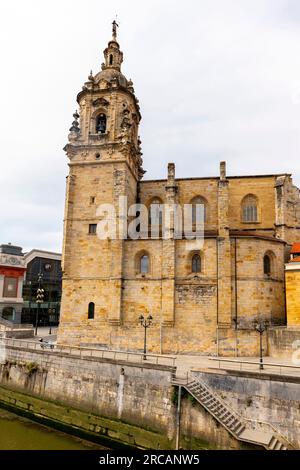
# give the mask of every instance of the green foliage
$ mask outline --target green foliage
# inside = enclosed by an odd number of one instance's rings
[[[25,366],[27,370],[29,376],[33,375],[38,369],[38,364],[37,364],[34,362],[28,362],[30,363],[26,363]]]

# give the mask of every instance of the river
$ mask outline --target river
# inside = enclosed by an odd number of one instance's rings
[[[53,429],[43,425],[38,424],[27,419],[1,409],[0,410],[0,450],[85,450],[106,449],[99,445],[85,441],[80,439]]]

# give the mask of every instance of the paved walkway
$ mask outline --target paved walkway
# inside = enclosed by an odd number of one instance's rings
[[[49,335],[50,326],[46,327],[38,327],[37,334],[37,336],[35,336],[29,340],[39,341],[42,337],[44,341],[45,340],[49,341],[54,342],[57,340],[57,333],[58,327],[51,327],[51,335]]]
[[[260,370],[259,365],[260,357],[240,357],[216,358],[205,356],[183,355],[177,355],[176,358],[177,372],[177,376],[182,377],[186,377],[189,370],[206,369],[234,370],[258,372],[259,373],[266,373],[280,375],[300,377],[300,362],[297,364],[293,363],[292,359],[281,359],[269,357],[263,357],[263,370]]]
[[[292,357],[289,359],[281,359],[269,357],[264,357],[263,360],[264,366],[263,370],[260,370],[259,365],[259,357],[231,357],[225,358],[223,357],[217,358],[209,356],[189,355],[170,355],[170,357],[176,357],[176,363],[177,369],[176,376],[182,378],[187,378],[189,371],[200,369],[223,370],[248,371],[278,375],[300,377],[300,353],[299,356],[299,365],[293,363]],[[40,341],[41,337],[44,341],[56,342],[57,338],[57,327],[51,327],[51,335],[49,335],[49,327],[39,327],[37,336],[35,336],[30,340]],[[156,362],[155,357],[148,356],[147,363]],[[170,361],[167,360],[168,356],[164,354],[165,364],[170,365]],[[159,363],[164,363],[162,359]]]

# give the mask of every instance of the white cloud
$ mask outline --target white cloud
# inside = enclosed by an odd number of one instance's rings
[[[20,1],[2,3],[0,7],[1,22],[0,39],[2,45],[0,84],[1,88],[0,139],[1,162],[0,179],[0,241],[17,243],[28,249],[34,247],[60,250],[67,161],[63,151],[76,103],[76,98],[91,68],[95,72],[100,69],[102,53],[110,36],[110,23],[118,11],[120,25],[119,38],[124,55],[123,73],[132,78],[140,101],[143,118],[141,130],[146,178],[165,178],[167,162],[176,162],[178,177],[217,175],[219,159],[227,159],[229,174],[243,174],[292,172],[296,183],[300,185],[299,142],[300,110],[300,57],[298,51],[300,40],[300,8],[298,0],[187,0],[183,2],[153,0],[142,2],[136,0],[107,2],[99,0],[87,0],[84,4],[78,0],[54,0],[50,3],[33,0]]]

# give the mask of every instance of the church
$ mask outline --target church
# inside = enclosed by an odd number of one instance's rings
[[[292,243],[300,241],[300,191],[294,185],[290,174],[227,176],[225,162],[221,162],[216,177],[177,178],[174,164],[170,162],[162,180],[145,180],[139,132],[141,116],[139,102],[135,95],[133,83],[121,73],[123,57],[117,38],[117,25],[114,21],[112,37],[104,51],[104,62],[99,73],[90,75],[77,97],[79,112],[75,112],[65,151],[69,160],[65,206],[63,253],[63,288],[58,343],[132,351],[143,351],[145,330],[141,327],[140,316],[153,318],[147,332],[147,344],[149,353],[257,356],[259,337],[254,327],[260,322],[267,322],[269,329],[286,323],[284,268]],[[139,238],[102,238],[97,235],[99,221],[98,205],[106,204],[115,206],[117,219],[123,217],[118,208],[120,197],[126,198],[128,206],[138,203],[150,208],[156,205],[173,204],[182,206],[186,204],[201,205],[204,209],[203,242],[200,249],[186,237],[165,236],[149,237],[141,230]]]

